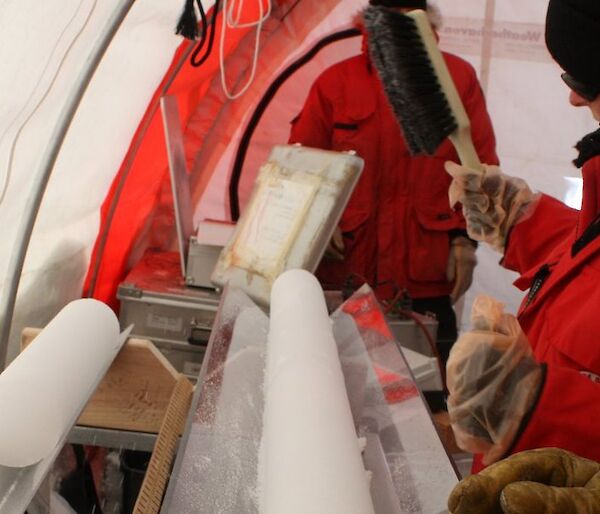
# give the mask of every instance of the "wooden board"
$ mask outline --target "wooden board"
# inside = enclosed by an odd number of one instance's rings
[[[124,345],[82,413],[77,424],[94,427],[155,433],[159,431],[179,374],[169,362],[149,340],[130,338]],[[21,342],[21,351],[29,345],[41,330],[33,328],[25,328],[22,333]]]
[[[188,412],[192,398],[193,386],[185,376],[181,375],[174,389],[169,406],[163,420],[151,458],[132,514],[159,514],[165,489],[169,479],[171,469],[177,450],[180,435],[184,429]]]

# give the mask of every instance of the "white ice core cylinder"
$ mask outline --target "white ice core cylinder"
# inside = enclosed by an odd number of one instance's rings
[[[123,341],[119,339],[119,324],[117,318],[110,308],[101,302],[90,299],[82,299],[71,302],[57,315],[35,339],[0,375],[0,466],[23,467],[35,464],[49,455],[72,424],[93,392],[100,378],[114,358]]]
[[[265,407],[262,449],[262,484],[261,507],[262,514],[367,514],[374,513],[367,475],[364,469],[337,350],[322,290],[316,278],[305,270],[291,270],[284,273],[276,280],[272,289],[265,386]]]

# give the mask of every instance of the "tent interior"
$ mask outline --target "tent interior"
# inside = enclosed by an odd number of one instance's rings
[[[204,219],[233,220],[244,208],[257,171],[273,145],[287,142],[290,122],[299,112],[312,82],[324,68],[361,50],[361,35],[350,30],[365,0],[223,0],[215,22],[214,45],[200,66],[192,66],[208,48],[194,54],[195,44],[173,33],[184,2],[135,1],[103,57],[86,90],[58,154],[27,251],[10,332],[9,361],[17,354],[19,335],[24,326],[43,326],[70,300],[84,296],[97,298],[117,309],[116,288],[147,248],[177,249],[167,155],[158,100],[165,95],[175,95],[183,125],[186,159],[191,181],[195,224]],[[440,46],[470,61],[478,72],[496,133],[501,166],[506,173],[524,178],[531,186],[579,208],[582,193],[579,172],[571,163],[574,143],[593,128],[587,113],[574,110],[567,102],[568,91],[544,45],[545,2],[454,0],[437,0],[432,3],[440,10]],[[43,2],[4,0],[0,4],[0,62],[0,224],[0,291],[16,278],[8,275],[10,257],[20,244],[18,228],[45,150],[52,141],[54,127],[96,39],[119,3],[115,0],[54,0]],[[480,244],[474,282],[465,299],[461,324],[468,325],[469,306],[477,293],[486,292],[503,301],[514,313],[523,294],[511,285],[515,277],[498,266],[500,255]],[[210,21],[213,2],[203,2]]]

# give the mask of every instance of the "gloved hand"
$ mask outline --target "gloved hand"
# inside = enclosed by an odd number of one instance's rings
[[[503,305],[489,296],[481,295],[474,300],[471,316],[474,329],[461,335],[451,350],[447,365],[448,409],[451,423],[458,446],[470,452],[483,454],[483,463],[487,465],[499,459],[512,444],[523,418],[533,405],[542,383],[542,367],[534,360],[530,346],[515,317],[503,312]]]
[[[467,223],[467,232],[472,239],[489,243],[496,250],[503,252],[506,242],[506,238],[511,227],[522,218],[530,206],[534,205],[539,195],[534,194],[524,180],[503,174],[499,167],[495,166],[484,165],[483,173],[464,167],[448,160],[445,164],[445,169],[453,178],[449,191],[450,203],[452,207],[458,202],[462,203],[464,216]]]
[[[340,228],[337,226],[326,249],[324,254],[324,258],[331,260],[340,261],[344,261],[344,253],[345,247],[342,233]]]
[[[511,456],[485,469],[478,474],[467,477],[456,485],[448,498],[448,507],[451,514],[474,514],[493,513],[516,514],[591,514],[600,512],[600,464],[560,449],[549,448],[521,452]]]
[[[472,242],[466,237],[459,236],[454,238],[451,242],[446,274],[448,282],[454,282],[454,288],[450,295],[453,305],[468,290],[472,283],[474,269],[477,263],[476,249]]]

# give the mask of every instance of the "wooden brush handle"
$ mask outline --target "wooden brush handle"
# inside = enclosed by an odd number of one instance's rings
[[[470,125],[470,120],[442,54],[438,46],[437,39],[431,27],[427,14],[421,10],[415,10],[406,14],[414,19],[420,36],[428,55],[430,62],[434,69],[440,85],[457,124],[457,128],[449,136],[457,152],[462,165],[474,170],[484,171],[472,141]]]
[[[449,137],[456,150],[462,165],[470,169],[482,172],[483,173],[484,168],[479,158],[471,137],[470,129],[470,125],[460,125],[458,129],[453,132]]]

